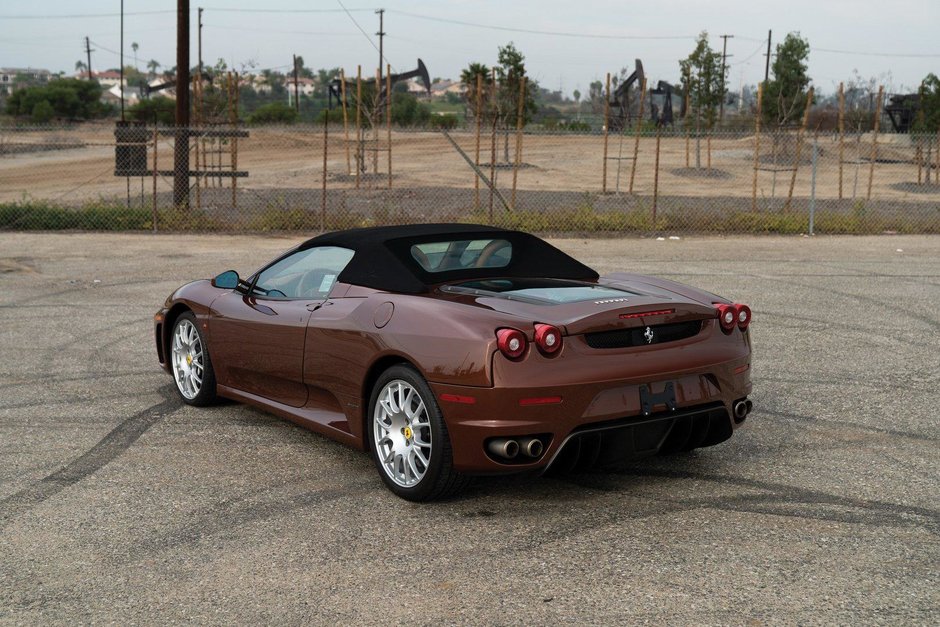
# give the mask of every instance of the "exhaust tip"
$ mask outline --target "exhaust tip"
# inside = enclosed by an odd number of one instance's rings
[[[750,410],[751,401],[740,400],[734,403],[733,408],[734,419],[736,423],[740,423],[744,421]]]
[[[520,445],[515,439],[509,439],[500,438],[490,441],[487,447],[490,452],[494,455],[509,460],[514,458],[520,453]]]
[[[523,440],[520,444],[522,452],[528,457],[533,458],[537,458],[541,456],[544,451],[544,446],[539,438],[532,437]]]

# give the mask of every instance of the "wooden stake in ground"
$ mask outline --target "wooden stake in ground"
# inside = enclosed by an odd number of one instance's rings
[[[364,165],[364,156],[362,148],[362,139],[361,116],[362,90],[361,65],[357,65],[357,83],[356,116],[356,129],[357,153],[356,164],[355,185],[356,189],[360,189],[360,172]]]
[[[375,84],[374,103],[370,118],[371,118],[373,141],[372,151],[373,161],[373,173],[378,174],[379,125],[381,121],[381,94],[382,90],[380,74],[380,69],[377,69],[375,75]]]
[[[390,64],[388,64],[386,74],[386,101],[385,105],[386,111],[387,143],[388,189],[392,189],[392,152],[391,119],[391,71]]]
[[[803,135],[808,125],[808,120],[813,97],[814,89],[810,86],[807,96],[802,123],[800,128],[797,133],[797,140],[795,158],[789,187],[788,196],[784,209],[786,211],[790,209],[795,186],[796,179],[800,163]]]
[[[880,85],[875,108],[873,113],[874,117],[872,145],[871,151],[869,175],[866,200],[870,200],[872,191],[875,163],[877,159],[877,138],[879,130],[882,107],[883,95],[884,87]]]
[[[842,82],[840,82],[838,94],[839,107],[838,122],[838,135],[839,149],[839,183],[838,198],[843,199],[843,173],[844,151],[844,111],[845,107],[844,86]]]
[[[475,164],[478,168],[480,164],[481,135],[482,121],[483,114],[482,111],[482,74],[477,72],[476,79],[476,126],[475,149]],[[475,194],[475,211],[479,211],[480,203],[479,180],[479,176],[474,176]]]
[[[660,157],[660,150],[662,129],[661,125],[657,125],[654,173],[654,187],[653,194],[652,217],[652,224],[654,231],[656,227],[656,221],[658,198],[658,181]]]
[[[513,177],[511,199],[510,205],[514,211],[516,204],[516,195],[518,172],[521,162],[523,122],[527,79],[524,75],[520,81],[519,100],[517,110],[517,125],[515,158],[513,168]]]
[[[757,102],[757,106],[755,118],[754,160],[753,175],[752,198],[752,211],[756,212],[757,208],[757,193],[760,151],[760,140],[761,128],[762,106],[763,83],[758,84]]]
[[[634,151],[632,163],[630,180],[628,192],[631,194],[633,193],[635,177],[637,166],[639,150],[640,138],[642,131],[643,118],[647,79],[644,77],[641,84],[641,91],[638,110],[638,115],[635,130],[635,134]]]
[[[610,119],[610,73],[608,72],[606,76],[606,90],[604,120],[604,133],[603,154],[602,177],[602,193],[606,193],[607,189],[607,173],[608,151],[609,117]]]
[[[935,181],[936,183],[940,184],[940,129],[938,129],[937,138],[937,145],[935,153],[936,158]],[[929,182],[929,167],[928,169],[928,184]]]
[[[683,121],[686,133],[685,136],[685,167],[690,169],[690,128],[688,122],[688,117],[690,109],[691,76],[691,69],[688,69],[686,73],[686,88],[684,97],[685,99],[685,116]]]
[[[328,140],[329,118],[329,108],[325,109],[323,139],[323,161],[322,182],[321,201],[320,224],[320,230],[325,232],[327,193],[328,159]]]
[[[152,223],[153,233],[157,233],[158,225],[158,206],[157,193],[158,171],[158,128],[156,120],[154,124],[153,141],[154,151],[152,172],[153,176]]]
[[[349,140],[348,121],[347,99],[346,94],[346,84],[344,71],[341,68],[340,73],[340,81],[341,101],[343,116],[344,139],[346,163],[347,167],[346,170],[347,176],[351,169],[351,164]]]
[[[489,210],[489,223],[493,224],[493,205],[494,195],[493,190],[496,184],[495,174],[496,170],[496,129],[498,116],[494,110],[492,129],[491,150],[490,177]],[[493,76],[491,88],[491,94],[490,101],[495,104],[496,82],[496,68],[493,68]]]
[[[230,122],[234,131],[237,126],[238,88],[238,74],[229,72],[229,96],[228,101]],[[231,168],[233,175],[237,167],[237,158],[238,140],[234,133],[230,143],[230,154]],[[232,175],[232,206],[234,210],[237,206],[237,177]]]
[[[192,79],[192,88],[194,105],[191,120],[191,126],[200,126],[202,108],[201,103],[201,77],[198,72]],[[200,176],[201,175],[197,174],[195,189],[195,201],[197,210],[201,209]],[[196,173],[200,171],[199,140],[197,139],[195,149],[195,167]]]

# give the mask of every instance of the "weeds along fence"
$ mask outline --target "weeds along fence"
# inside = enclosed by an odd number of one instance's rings
[[[510,132],[503,134],[472,128],[439,131],[383,128],[358,134],[342,126],[307,126],[191,129],[139,127],[118,137],[110,124],[51,128],[0,128],[0,228],[8,230],[55,229],[260,232],[274,230],[317,230],[412,222],[459,221],[501,225],[536,231],[618,233],[694,232],[855,233],[940,233],[940,137],[867,133],[817,134],[795,130],[718,132],[699,136],[681,129],[588,133]],[[189,173],[175,171],[175,141],[186,142]]]

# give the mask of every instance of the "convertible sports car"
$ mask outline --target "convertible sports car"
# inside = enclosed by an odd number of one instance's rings
[[[603,276],[538,238],[526,233],[476,225],[426,224],[334,232],[309,239],[243,280],[234,270],[178,288],[155,316],[155,341],[160,364],[173,375],[183,402],[203,407],[221,396],[255,405],[334,439],[370,452],[385,484],[402,498],[421,501],[444,497],[460,489],[471,475],[612,466],[644,456],[714,445],[728,439],[751,411],[749,308],[695,288],[653,277],[618,273]]]

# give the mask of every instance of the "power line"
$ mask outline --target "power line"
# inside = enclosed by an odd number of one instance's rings
[[[343,10],[358,29],[374,48],[382,55],[382,51],[355,19],[349,10],[345,6],[341,0],[337,0],[338,3]],[[391,65],[384,55],[380,58]],[[392,65],[392,69],[397,69]]]
[[[866,51],[855,51],[821,48],[810,46],[810,52],[819,52],[839,54],[846,54],[864,56],[886,57],[895,58],[940,58],[940,54],[903,53],[868,52]]]
[[[531,34],[566,37],[601,39],[628,40],[694,40],[695,36],[690,35],[676,36],[647,36],[613,35],[552,31],[546,31],[508,27],[476,23],[459,20],[428,16],[395,9],[388,9],[388,12],[414,18],[432,21],[493,30]]]
[[[328,13],[371,12],[375,10],[371,8],[358,8],[346,9],[345,7],[338,9],[259,9],[237,8],[203,7],[207,10],[215,12],[248,13],[268,13],[291,14],[314,13]]]
[[[59,14],[53,15],[49,14],[43,15],[0,15],[0,19],[8,19],[13,20],[17,19],[30,20],[61,19],[103,18],[104,17],[118,17],[122,14],[119,12],[115,13],[98,13],[76,14]],[[149,11],[128,12],[124,14],[125,16],[136,15],[150,15],[176,13],[176,10],[153,10]]]

